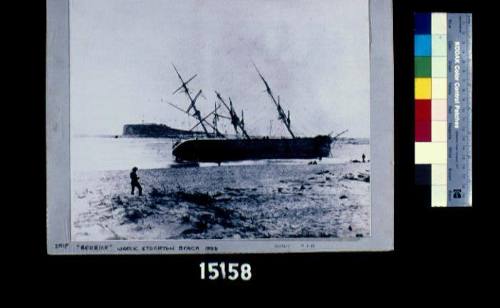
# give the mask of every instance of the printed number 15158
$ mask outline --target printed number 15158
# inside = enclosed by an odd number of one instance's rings
[[[213,262],[206,263],[201,261],[200,265],[200,276],[201,280],[209,279],[210,280],[222,279],[237,280],[238,278],[244,281],[250,280],[252,276],[250,264],[246,263],[241,264],[237,263],[233,263],[219,262],[221,263]]]

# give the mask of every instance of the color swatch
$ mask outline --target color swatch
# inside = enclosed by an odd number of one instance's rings
[[[471,88],[472,49],[471,14],[457,13],[415,13],[414,18],[414,64],[415,144],[416,184],[420,187],[419,191],[423,191],[429,194],[431,207],[460,206],[470,206],[472,201],[471,180],[472,175],[471,170]],[[458,95],[454,90],[461,86]]]

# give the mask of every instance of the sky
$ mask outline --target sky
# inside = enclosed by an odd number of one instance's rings
[[[370,137],[369,25],[367,0],[149,0],[71,0],[70,7],[70,101],[72,134],[121,134],[124,124],[141,123],[162,123],[175,128],[190,129],[196,121],[172,107],[167,102],[173,103],[187,110],[188,101],[183,93],[171,94],[181,84],[171,64],[175,64],[184,79],[199,74],[189,85],[195,94],[201,88],[204,94],[197,104],[203,115],[212,112],[216,99],[214,90],[220,92],[227,101],[230,96],[239,114],[244,110],[245,125],[250,135],[287,135],[287,131],[277,117],[277,111],[251,62],[257,65],[285,109],[290,111],[292,129],[296,135],[307,136],[349,130],[347,137]],[[224,122],[219,129],[232,133],[230,123]]]

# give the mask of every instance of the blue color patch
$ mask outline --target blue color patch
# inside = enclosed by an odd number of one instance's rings
[[[431,35],[415,35],[415,39],[414,46],[415,56],[431,56],[432,44]]]
[[[430,34],[431,32],[431,13],[415,13],[414,16],[414,22],[415,20],[414,29],[414,33],[417,34]]]

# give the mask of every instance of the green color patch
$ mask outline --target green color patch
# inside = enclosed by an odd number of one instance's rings
[[[431,57],[415,57],[415,77],[431,77],[432,73],[431,66]]]

